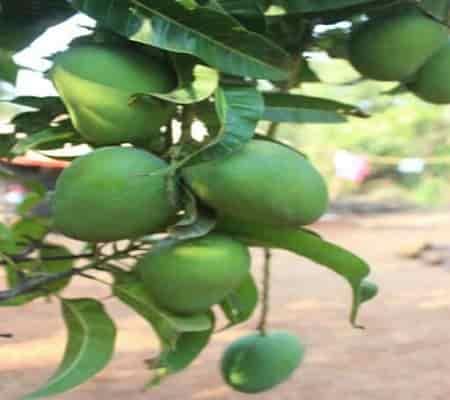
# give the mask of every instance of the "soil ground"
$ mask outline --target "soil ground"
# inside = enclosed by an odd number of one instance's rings
[[[373,267],[373,278],[382,287],[379,297],[361,310],[359,322],[366,326],[365,330],[353,330],[347,322],[350,298],[350,292],[345,282],[327,270],[285,252],[276,252],[274,257],[272,305],[270,324],[274,329],[288,329],[298,334],[309,349],[303,365],[288,382],[270,392],[254,397],[263,400],[391,400],[448,400],[450,396],[450,262],[433,267],[422,259],[401,258],[398,253],[422,241],[444,246],[439,253],[431,256],[432,261],[442,255],[450,257],[445,246],[450,244],[450,214],[393,214],[381,216],[338,219],[321,223],[315,227],[326,238],[348,247],[369,261]],[[158,388],[146,393],[141,390],[148,377],[142,361],[157,351],[157,342],[146,324],[125,307],[110,299],[105,303],[119,325],[117,353],[112,363],[98,376],[77,390],[58,397],[62,400],[240,400],[248,397],[233,392],[222,383],[217,367],[221,352],[234,339],[251,331],[256,324],[257,316],[244,325],[217,335],[198,361],[185,372],[171,378]],[[50,375],[61,358],[64,346],[65,332],[59,317],[57,305],[37,302],[17,310],[1,309],[0,333],[14,333],[14,339],[0,339],[0,400],[19,400],[20,396],[34,389]],[[65,294],[69,296],[93,296],[108,298],[108,291],[92,282],[79,280]],[[254,273],[260,279],[261,253],[254,250]]]

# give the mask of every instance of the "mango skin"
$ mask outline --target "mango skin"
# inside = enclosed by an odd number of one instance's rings
[[[412,82],[407,86],[412,92],[420,98],[428,102],[436,104],[450,104],[450,83],[448,77],[450,70],[450,41],[446,45],[430,59],[422,68],[417,75],[414,82]]]
[[[410,79],[425,63],[428,59],[446,43],[448,34],[445,27],[418,11],[408,10],[408,11],[392,15],[375,18],[355,29],[350,40],[350,61],[356,70],[364,76],[375,80],[386,81],[404,81]]]
[[[90,143],[98,145],[107,145],[141,141],[161,135],[160,127],[168,123],[175,110],[175,105],[155,99],[141,100],[130,104],[130,97],[137,93],[155,92],[166,93],[175,88],[176,80],[172,72],[163,64],[136,50],[123,47],[112,47],[96,45],[82,45],[70,49],[56,56],[54,65],[50,71],[49,76],[67,108],[74,126],[81,135]]]
[[[155,247],[137,263],[136,268],[154,301],[163,308],[178,314],[191,314],[208,311],[214,305],[219,303],[248,277],[250,266],[250,257],[248,248],[239,242],[223,235],[215,234],[210,234],[200,238],[178,242],[174,241],[163,243]]]
[[[297,337],[289,332],[279,331],[269,332],[264,336],[258,333],[241,338],[231,344],[226,350],[221,361],[221,370],[224,380],[237,391],[250,394],[254,393],[258,393],[269,390],[287,380],[298,367],[301,363],[304,357],[304,348]]]
[[[135,148],[113,147],[105,147],[75,160],[58,178],[52,203],[55,228],[65,235],[77,239],[90,242],[105,242],[137,237],[154,232],[166,227],[175,212],[167,198],[165,177],[164,173],[149,175],[168,167],[165,162],[152,154]]]
[[[328,206],[328,194],[326,185],[321,175],[307,159],[295,151],[283,145],[263,140],[253,140],[245,145],[239,150],[227,157],[222,158],[185,168],[182,172],[184,177],[192,189],[200,199],[215,210],[220,215],[228,216],[233,219],[262,224],[273,225],[285,225],[296,226],[309,224],[317,220],[326,210]]]

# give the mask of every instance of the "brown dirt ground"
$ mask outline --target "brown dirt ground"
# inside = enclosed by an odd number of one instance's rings
[[[419,260],[402,259],[397,254],[399,249],[424,240],[443,245],[450,244],[450,215],[441,214],[425,215],[406,214],[331,221],[322,223],[316,227],[325,237],[352,249],[373,264],[373,277],[381,286],[381,295],[362,310],[359,321],[367,327],[364,331],[352,329],[346,321],[351,293],[344,281],[326,270],[285,252],[276,252],[273,271],[274,281],[270,323],[273,328],[288,329],[298,334],[307,345],[308,353],[304,364],[287,383],[270,392],[254,397],[263,400],[333,400],[337,399],[350,400],[446,400],[450,398],[450,309],[450,263],[435,268]],[[148,376],[141,362],[156,351],[156,341],[146,324],[123,306],[110,299],[106,305],[120,327],[116,355],[112,363],[98,376],[77,390],[58,397],[65,400],[144,400],[238,400],[248,397],[233,392],[222,383],[217,366],[224,347],[234,339],[252,330],[257,317],[245,325],[217,335],[198,361],[185,372],[173,377],[160,387],[146,393],[140,391]],[[1,309],[0,333],[14,332],[14,340],[0,339],[0,400],[16,400],[45,380],[56,366],[63,352],[65,333],[56,305],[37,302],[18,310]],[[108,292],[89,281],[78,281],[65,295],[108,297]],[[254,250],[254,272],[260,278],[261,253]]]

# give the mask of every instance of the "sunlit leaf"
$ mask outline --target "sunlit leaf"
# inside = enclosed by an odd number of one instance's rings
[[[94,299],[73,299],[71,300],[62,300],[62,310],[68,333],[68,340],[63,360],[56,372],[42,388],[24,398],[24,400],[31,400],[46,397],[63,393],[83,383],[93,377],[107,365],[113,355],[116,333],[116,329],[114,323],[105,311],[103,305]]]

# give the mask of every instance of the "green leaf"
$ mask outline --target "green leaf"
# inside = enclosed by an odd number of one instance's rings
[[[261,35],[248,31],[233,18],[228,16],[222,12],[206,7],[198,7],[188,11],[183,5],[165,0],[135,0],[123,1],[75,0],[71,3],[81,11],[89,15],[105,26],[133,40],[178,53],[190,54],[198,57],[213,67],[227,73],[240,76],[276,80],[284,80],[288,78],[288,74],[290,59],[288,54],[281,48]]]
[[[371,300],[377,296],[379,291],[379,290],[378,286],[374,283],[368,280],[364,280],[361,285],[361,293],[360,291],[361,299],[361,303],[367,302]]]
[[[260,33],[264,33],[266,29],[266,23],[264,15],[264,6],[261,0],[217,0],[218,2],[224,10],[236,18],[245,26],[249,29]]]
[[[280,5],[289,13],[320,13],[325,11],[336,10],[353,6],[362,5],[366,5],[374,2],[377,0],[276,0],[275,3]]]
[[[71,139],[77,136],[77,134],[75,131],[71,130],[64,126],[60,127],[49,127],[45,129],[26,138],[18,140],[14,146],[11,151],[15,155],[21,155],[25,154],[28,150],[36,149],[44,145],[47,145],[56,142],[60,143],[63,142],[67,142]]]
[[[345,122],[347,116],[366,118],[368,115],[358,108],[348,104],[326,99],[291,94],[275,93],[264,93],[265,111],[262,119],[277,122],[314,123],[332,123]]]
[[[202,65],[198,65],[198,61],[193,57],[186,55],[176,55],[173,57],[175,69],[178,71],[179,84],[177,88],[171,92],[166,94],[156,93],[148,93],[137,94],[133,96],[133,100],[144,100],[148,96],[179,104],[190,104],[200,102],[212,96],[219,84],[219,75],[218,71]]]
[[[5,81],[15,85],[19,68],[15,63],[13,59],[14,53],[4,50],[0,48],[0,81]]]
[[[68,341],[63,360],[55,374],[50,379],[46,385],[24,398],[24,400],[31,400],[63,393],[87,381],[99,372],[108,364],[113,355],[116,333],[115,325],[104,309],[103,305],[94,299],[74,299],[72,300],[62,300],[62,310],[68,333]]]
[[[250,274],[247,279],[241,284],[241,286],[228,296],[221,304],[221,308],[230,322],[227,328],[243,322],[249,319],[255,310],[259,300],[257,287],[253,278]]]
[[[16,249],[15,240],[13,233],[9,227],[4,224],[0,222],[0,252],[3,253],[10,253],[8,254],[14,253]]]
[[[35,207],[40,203],[41,203],[44,198],[44,197],[41,193],[33,192],[28,192],[24,199],[17,208],[16,210],[19,215],[23,216],[27,216],[33,209]]]
[[[6,280],[8,288],[10,289],[14,288],[21,283],[22,279],[25,278],[24,270],[35,267],[36,265],[36,261],[31,262],[12,264],[8,262],[4,264],[6,272]],[[44,295],[44,293],[40,291],[34,291],[29,293],[23,294],[7,300],[0,301],[0,307],[15,307],[24,305],[31,302],[35,299]]]
[[[15,134],[0,134],[0,157],[11,157],[11,150],[14,146],[16,142]]]
[[[137,313],[147,320],[154,329],[161,341],[164,348],[174,348],[180,335],[186,332],[191,332],[204,331],[211,328],[211,322],[208,316],[204,314],[200,314],[188,316],[178,316],[161,309],[153,302],[138,276],[131,272],[127,272],[116,269],[114,273],[115,282],[113,288],[113,294],[123,302],[129,306]]]
[[[148,386],[153,386],[158,384],[165,378],[170,375],[181,371],[189,366],[199,355],[209,342],[214,330],[215,321],[213,313],[208,314],[211,326],[208,330],[197,332],[189,332],[181,334],[177,341],[175,349],[168,349],[162,352],[158,358],[159,359],[149,361],[149,367],[154,371],[154,375]]]
[[[12,226],[12,231],[14,235],[16,241],[24,241],[28,242],[30,239],[36,241],[40,240],[49,232],[50,228],[50,224],[49,220],[45,218],[33,217],[26,217],[28,218],[23,218],[17,222]]]
[[[53,274],[71,270],[74,265],[73,259],[63,259],[62,257],[70,257],[72,254],[65,246],[47,245],[40,250],[40,257],[42,260],[33,271],[34,272]],[[57,293],[63,290],[71,282],[71,276],[51,283],[43,287],[46,293],[49,294]],[[61,257],[62,259],[49,260],[45,260],[45,258],[53,258]]]
[[[275,227],[264,226],[255,228],[254,226],[245,224],[241,221],[237,222],[232,220],[222,220],[219,228],[250,244],[265,247],[285,249],[307,258],[330,269],[347,280],[351,287],[353,292],[353,297],[352,308],[350,318],[351,323],[355,326],[358,311],[361,304],[361,286],[364,279],[368,276],[370,269],[367,263],[359,257],[344,249],[336,245],[322,239],[316,234],[306,230],[284,227]]]
[[[450,1],[446,0],[422,0],[418,5],[428,14],[442,21],[447,24],[450,14]]]
[[[217,136],[199,151],[190,155],[187,159],[182,161],[184,165],[189,159],[192,163],[206,161],[228,155],[238,149],[253,138],[256,127],[264,112],[264,106],[263,99],[259,91],[254,86],[225,86],[219,88],[216,94],[216,111],[222,126]]]
[[[216,225],[216,217],[208,210],[199,205],[195,196],[187,186],[181,183],[177,185],[177,191],[181,194],[180,198],[181,202],[181,207],[184,211],[183,217],[174,225],[168,228],[168,232],[171,238],[177,240],[183,240],[192,239],[204,236],[213,230]]]

